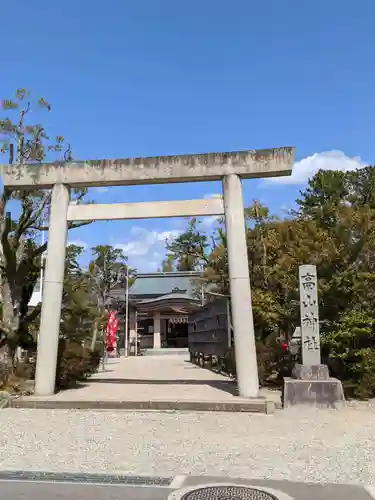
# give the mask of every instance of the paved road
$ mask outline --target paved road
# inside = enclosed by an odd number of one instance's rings
[[[44,484],[34,483],[10,482],[2,482],[0,485],[0,497],[7,500],[50,500],[57,498],[60,500],[167,500],[168,494],[172,491],[165,488],[145,487],[112,486],[75,484],[60,484],[48,483]]]
[[[359,486],[331,484],[307,484],[282,481],[236,480],[232,478],[197,477],[191,476],[171,478],[170,484],[166,486],[135,486],[128,484],[93,484],[89,482],[74,482],[71,477],[69,483],[46,481],[39,481],[31,482],[23,480],[8,480],[3,477],[0,481],[0,497],[9,500],[50,500],[55,497],[64,500],[166,500],[173,493],[178,494],[180,489],[185,491],[190,488],[194,489],[204,485],[225,483],[251,486],[257,489],[272,492],[279,500],[369,500],[373,498],[367,490]],[[85,481],[81,475],[75,479]]]

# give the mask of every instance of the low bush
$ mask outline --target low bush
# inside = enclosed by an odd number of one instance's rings
[[[35,367],[34,363],[27,360],[28,361],[20,361],[15,365],[14,370],[14,375],[20,379],[31,380],[35,378]]]
[[[72,341],[61,340],[59,347],[57,368],[56,377],[56,389],[65,389],[73,386],[78,382],[83,381],[96,372],[99,367],[101,356],[98,351],[91,351],[88,347],[83,347],[80,343]]]
[[[236,364],[235,357],[234,348],[230,348],[226,353],[222,364],[222,371],[226,374],[230,376],[235,378],[236,376]]]
[[[92,351],[88,348],[83,346],[78,342],[61,339],[59,343],[56,376],[56,390],[66,389],[75,386],[77,382],[82,382],[93,374],[98,370],[100,364],[101,356],[98,351]],[[21,378],[34,379],[35,377],[36,361],[37,357],[35,356],[27,362],[18,363],[16,370],[16,375]]]
[[[0,361],[0,390],[4,390],[13,393],[20,393],[24,395],[31,394],[33,391],[34,368],[32,364],[24,361],[15,362],[8,358]]]
[[[272,384],[280,384],[284,376],[290,376],[296,360],[283,346],[275,337],[270,337],[263,341],[257,341],[256,344],[258,371],[259,382],[261,386]],[[227,353],[224,359],[224,367],[223,371],[235,377],[236,371],[236,363],[235,359],[234,348],[231,348]]]
[[[356,311],[351,311],[344,315],[331,331],[322,335],[322,346],[323,362],[329,366],[331,375],[342,381],[346,397],[352,397],[362,399],[366,399],[375,397],[375,321],[372,316],[362,312]]]
[[[0,388],[4,388],[6,384],[9,376],[11,367],[9,362],[5,359],[0,359]]]
[[[342,381],[346,398],[353,398],[364,399],[375,398],[375,318],[371,313],[358,311],[349,311],[342,315],[339,321],[330,327],[330,331],[321,333],[322,362],[328,365],[331,376],[337,378]],[[271,335],[264,340],[257,340],[256,346],[259,382],[261,386],[270,385],[281,385],[284,377],[291,376],[293,368],[297,362],[301,362],[301,353],[292,355],[285,344],[281,344],[275,336]],[[226,354],[221,365],[223,372],[235,378],[236,374],[236,365],[234,348],[231,348]]]

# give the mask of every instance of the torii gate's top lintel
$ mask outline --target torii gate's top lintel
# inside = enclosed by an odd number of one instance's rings
[[[236,174],[243,178],[257,178],[290,175],[292,168],[294,153],[294,147],[281,148],[223,153],[215,153],[126,159],[47,163],[22,165],[5,165],[1,166],[3,186],[13,188],[27,188],[36,186],[42,188],[48,188],[57,183],[61,183],[76,187],[109,186],[145,184],[154,184],[172,182],[211,181],[221,179],[224,175]]]

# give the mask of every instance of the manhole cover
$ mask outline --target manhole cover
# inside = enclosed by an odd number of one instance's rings
[[[248,487],[219,485],[220,486],[210,486],[190,491],[182,496],[180,500],[278,500],[277,497],[265,491]]]

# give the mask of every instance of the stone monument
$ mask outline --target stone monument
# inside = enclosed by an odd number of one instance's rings
[[[307,404],[315,406],[337,408],[345,402],[342,385],[339,380],[329,376],[328,366],[321,363],[318,296],[318,286],[316,266],[312,265],[301,265],[299,270],[300,314],[301,318],[300,339],[302,362],[295,365],[292,376],[284,378],[284,408],[299,404]]]

